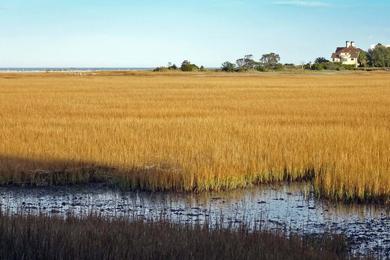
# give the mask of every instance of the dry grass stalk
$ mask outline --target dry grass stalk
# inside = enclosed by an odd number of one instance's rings
[[[115,168],[112,174],[121,177],[124,183],[132,187],[153,190],[164,190],[168,189],[194,191],[232,189],[263,182],[299,179],[314,175],[315,186],[321,195],[336,199],[389,199],[390,192],[390,73],[357,73],[326,75],[322,74],[296,75],[269,74],[265,75],[185,74],[164,74],[138,73],[103,74],[79,76],[58,74],[16,75],[0,74],[0,170],[2,183],[17,182],[21,174],[38,169],[73,169],[76,177],[80,169],[93,165]]]

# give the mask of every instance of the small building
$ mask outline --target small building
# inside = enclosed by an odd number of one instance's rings
[[[346,41],[346,46],[344,47],[338,47],[331,57],[333,62],[341,63],[345,65],[353,65],[357,67],[359,66],[358,58],[360,53],[360,52],[364,51],[361,49],[356,47],[356,45],[354,41]]]

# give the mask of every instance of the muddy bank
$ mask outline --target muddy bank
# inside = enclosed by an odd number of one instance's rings
[[[285,231],[289,233],[308,234],[316,234],[329,232],[345,235],[350,243],[353,253],[357,255],[377,254],[390,257],[390,207],[374,205],[351,205],[335,204],[315,199],[310,185],[296,184],[287,186],[265,186],[244,190],[221,193],[204,193],[200,194],[170,193],[126,192],[99,185],[52,188],[26,188],[4,187],[0,188],[0,207],[2,211],[12,215],[22,213],[64,216],[71,214],[78,216],[84,216],[90,214],[97,214],[108,217],[125,217],[131,219],[137,218],[153,220],[163,217],[176,223],[206,223],[213,225],[220,223],[227,227],[234,227],[246,222],[250,226],[260,226],[266,229]]]

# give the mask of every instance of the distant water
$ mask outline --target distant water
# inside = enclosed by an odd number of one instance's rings
[[[41,67],[37,67],[33,68],[0,68],[0,72],[71,72],[78,71],[87,72],[92,71],[90,72],[99,71],[142,71],[153,70],[154,68],[132,67],[57,67],[53,68],[53,67],[49,68]]]

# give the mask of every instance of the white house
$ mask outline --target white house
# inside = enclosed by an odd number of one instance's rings
[[[347,41],[345,47],[338,47],[331,57],[333,62],[336,62],[341,63],[345,65],[353,65],[357,67],[359,66],[358,58],[360,53],[360,52],[364,51],[359,48],[357,48],[355,42],[353,41]]]

